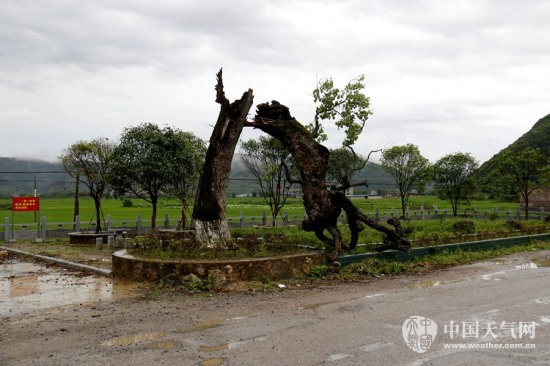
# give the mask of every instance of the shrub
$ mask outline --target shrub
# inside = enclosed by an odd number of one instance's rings
[[[508,230],[512,231],[516,230],[523,231],[525,228],[523,224],[518,220],[508,220],[505,222],[505,226]]]
[[[475,232],[475,224],[473,221],[467,220],[463,220],[465,221],[460,221],[456,222],[452,225],[452,229],[455,234],[460,235],[465,235],[474,234]]]

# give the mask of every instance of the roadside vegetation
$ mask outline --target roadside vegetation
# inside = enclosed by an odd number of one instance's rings
[[[335,273],[330,270],[329,266],[318,266],[314,267],[308,276],[309,280],[321,279],[355,280],[364,277],[376,277],[412,274],[435,270],[477,262],[497,258],[515,253],[527,251],[550,250],[550,241],[537,241],[524,245],[520,245],[503,248],[475,251],[458,250],[450,251],[445,251],[406,261],[392,260],[380,258],[368,258],[359,263],[354,263],[344,267],[339,273]],[[538,265],[547,266],[548,262],[544,260]]]

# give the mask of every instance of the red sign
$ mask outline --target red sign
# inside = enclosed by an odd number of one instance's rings
[[[12,200],[12,211],[16,212],[29,211],[39,211],[39,197],[13,197]]]

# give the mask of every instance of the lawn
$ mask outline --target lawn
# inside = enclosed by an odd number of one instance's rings
[[[40,203],[40,212],[17,212],[13,214],[14,224],[25,224],[35,222],[35,218],[46,217],[48,223],[72,223],[74,210],[74,198],[67,197],[65,198],[41,198]],[[151,205],[143,200],[135,199],[130,200],[132,207],[125,207],[120,199],[103,199],[102,204],[102,209],[105,216],[110,215],[114,221],[135,221],[138,214],[145,220],[149,220],[152,212]],[[262,198],[228,198],[226,217],[231,218],[237,218],[242,214],[247,217],[261,217],[264,211],[269,218],[269,208]],[[381,214],[389,214],[393,209],[398,216],[401,207],[399,198],[384,198],[380,199],[355,199],[354,203],[363,211],[369,213],[378,209]],[[427,210],[431,210],[435,207],[451,212],[449,202],[430,196],[422,197],[412,197],[410,201],[410,210],[419,210],[422,205]],[[467,206],[461,206],[461,210],[474,208],[479,211],[492,211],[495,207],[500,211],[506,211],[515,212],[518,207],[518,203],[505,203],[485,200],[487,201],[473,201]],[[172,221],[178,219],[181,215],[179,202],[175,199],[165,198],[160,200],[158,206],[157,219],[163,220],[166,213]],[[81,222],[95,221],[94,207],[92,199],[83,196],[80,200],[80,218]],[[293,198],[288,201],[282,212],[287,212],[289,216],[301,218],[305,212],[301,199]],[[11,200],[0,200],[0,215],[9,218],[11,223]]]

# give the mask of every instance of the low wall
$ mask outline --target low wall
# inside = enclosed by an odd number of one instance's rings
[[[304,253],[271,257],[234,260],[160,260],[140,258],[131,255],[125,250],[113,252],[112,261],[113,277],[123,279],[142,282],[149,281],[157,281],[168,278],[181,278],[192,274],[204,280],[214,274],[219,277],[223,277],[225,282],[273,280],[292,278],[302,276],[310,272],[311,268],[316,265],[322,265],[325,261],[324,251],[312,251]]]
[[[430,247],[424,247],[412,248],[409,253],[393,250],[386,251],[379,253],[370,252],[366,253],[347,255],[341,256],[339,260],[342,266],[360,262],[368,258],[375,258],[404,261],[444,251],[467,250],[471,251],[482,250],[486,250],[521,245],[526,245],[534,241],[545,241],[550,240],[550,233],[541,234],[501,238],[486,240],[459,243],[447,244]]]

